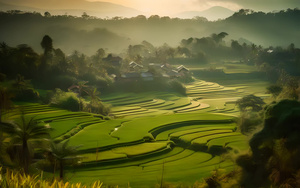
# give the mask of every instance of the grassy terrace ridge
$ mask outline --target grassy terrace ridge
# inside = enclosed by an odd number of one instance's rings
[[[102,148],[106,146],[112,146],[116,144],[120,143],[117,137],[114,137],[110,135],[111,132],[115,130],[115,128],[119,128],[124,121],[125,120],[109,120],[111,121],[106,121],[101,123],[93,124],[81,130],[76,134],[69,139],[69,144],[72,145],[81,145],[83,146],[79,149],[81,150],[85,150],[97,148],[97,147]],[[84,145],[81,144],[84,143]]]
[[[75,118],[71,118],[65,119],[55,120],[50,123],[52,130],[50,133],[51,137],[54,138],[55,138],[64,134],[76,127],[79,126],[82,128],[86,127],[85,126],[101,122],[104,121],[98,118],[90,117],[73,117]]]
[[[205,112],[214,113],[228,114],[236,117],[239,113],[235,106],[235,101],[248,94],[250,94],[247,84],[234,84],[229,86],[225,86],[212,82],[201,80],[195,80],[193,83],[186,84],[187,92],[187,97],[172,93],[162,92],[158,92],[128,93],[114,94],[111,96],[104,96],[104,101],[109,102],[111,101],[113,105],[112,110],[113,115],[118,118],[134,118],[152,116],[163,114],[178,113],[201,113]],[[253,90],[258,91],[262,86],[267,84],[265,82],[261,82],[258,87]],[[262,97],[268,96],[262,90],[258,95]],[[164,111],[152,111],[154,110],[166,110]],[[251,92],[253,88],[251,85]]]
[[[207,142],[208,147],[215,146],[220,146],[224,147],[233,142],[242,142],[247,143],[247,138],[243,135],[237,135],[239,134],[236,135],[232,137],[224,137],[218,138],[220,137],[212,139]]]
[[[208,114],[203,113],[205,114],[178,114],[159,116],[147,118],[143,118],[135,119],[131,121],[125,122],[118,130],[113,132],[112,136],[120,138],[121,141],[129,141],[142,139],[145,135],[146,136],[148,132],[152,132],[156,129],[157,130],[158,128],[167,127],[171,124],[175,124],[179,122],[200,121],[204,123],[208,121],[214,122],[215,121],[229,122],[233,121],[234,118],[233,118],[229,116],[210,114],[206,113]]]
[[[186,125],[190,123],[195,123],[199,122],[206,123],[209,121],[212,123],[216,122],[224,123],[233,121],[233,118],[229,116],[208,114],[171,114],[173,115],[168,115],[152,117],[147,117],[135,119],[128,119],[112,120],[101,123],[92,124],[86,127],[70,138],[70,144],[75,145],[85,144],[79,149],[83,150],[87,150],[99,147],[101,148],[106,147],[112,146],[116,144],[127,144],[132,143],[143,142],[148,136],[149,132],[153,132],[162,128],[164,129],[174,125],[178,127]],[[177,125],[175,125],[179,122],[184,122]]]
[[[195,140],[200,138],[204,138],[205,140],[205,138],[213,135],[215,136],[220,134],[221,135],[225,133],[232,133],[232,130],[230,129],[218,129],[214,130],[210,130],[198,132],[195,132],[187,134],[180,136],[179,135],[179,139],[187,143],[193,143],[194,141]]]
[[[88,157],[83,159],[83,162],[98,161],[104,161],[112,159],[126,158],[131,157],[148,154],[151,153],[168,148],[170,141],[167,141],[163,142],[143,143],[130,146],[126,146],[114,148],[110,150],[105,151],[101,151],[98,153],[94,153],[82,154],[83,157]]]
[[[186,130],[184,130],[173,132],[170,134],[169,135],[170,138],[178,138],[185,135],[189,135],[195,133],[204,132],[205,134],[210,133],[206,131],[224,130],[234,131],[232,130],[236,128],[236,125],[234,124],[220,124],[222,125],[216,124],[205,124],[207,125],[202,125],[199,129],[199,125],[198,124],[197,128],[186,128]]]
[[[194,144],[201,145],[205,145],[211,140],[217,138],[229,137],[234,136],[238,136],[242,135],[240,133],[232,132],[219,132],[219,133],[208,135],[203,136],[196,138],[192,139],[191,143]]]
[[[232,162],[227,161],[223,161],[220,157],[217,156],[213,158],[208,154],[203,153],[199,152],[190,151],[187,155],[182,155],[181,159],[178,158],[173,160],[170,158],[168,162],[161,161],[153,164],[154,165],[142,166],[144,165],[138,166],[135,165],[131,166],[122,166],[114,168],[110,168],[98,166],[83,168],[76,170],[76,172],[72,171],[69,171],[68,176],[71,182],[82,182],[84,183],[96,179],[100,177],[105,182],[109,184],[118,185],[121,187],[126,187],[129,181],[131,186],[136,187],[142,187],[146,185],[155,185],[160,177],[162,172],[162,167],[164,163],[165,172],[164,173],[164,181],[170,181],[177,182],[178,180],[185,183],[192,184],[200,177],[205,177],[210,175],[211,171],[218,167],[220,167],[229,170],[233,169],[234,166]],[[181,177],[185,177],[184,179]]]
[[[160,140],[169,140],[171,135],[177,133],[177,132],[186,131],[192,131],[198,129],[213,129],[217,126],[221,126],[218,124],[207,124],[203,123],[205,124],[194,124],[186,126],[179,127],[177,128],[171,129],[161,132],[160,133],[156,135],[155,139],[159,141]],[[225,123],[224,125],[226,125]]]

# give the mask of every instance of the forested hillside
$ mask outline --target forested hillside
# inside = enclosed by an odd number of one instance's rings
[[[100,48],[107,48],[109,51],[120,52],[131,44],[139,43],[145,40],[155,45],[161,45],[166,43],[172,46],[178,45],[182,38],[197,37],[203,37],[215,33],[226,32],[231,34],[226,41],[240,38],[245,41],[251,42],[266,47],[271,46],[287,46],[293,42],[297,47],[300,43],[299,30],[300,9],[290,9],[283,11],[272,13],[255,12],[245,9],[243,9],[227,19],[211,22],[204,18],[200,17],[192,19],[184,19],[165,17],[160,17],[157,15],[146,17],[142,15],[136,17],[128,18],[115,17],[108,19],[100,19],[84,14],[80,17],[76,17],[68,15],[53,16],[48,12],[44,14],[38,13],[26,13],[19,11],[0,12],[0,24],[3,28],[0,32],[0,41],[4,41],[9,45],[14,46],[23,43],[30,45],[37,51],[41,51],[39,40],[46,34],[52,37],[58,47],[67,53],[72,53],[75,49],[86,54],[90,55]]]

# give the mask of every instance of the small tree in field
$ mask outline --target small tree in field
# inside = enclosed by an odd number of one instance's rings
[[[267,88],[267,93],[269,94],[273,94],[271,95],[275,98],[280,94],[283,89],[281,86],[277,85],[272,85],[268,87]]]
[[[263,109],[263,106],[265,103],[261,98],[256,96],[252,94],[250,95],[244,96],[244,97],[238,100],[237,101],[236,103],[241,112],[246,112],[244,111],[250,110],[256,112],[257,112]]]

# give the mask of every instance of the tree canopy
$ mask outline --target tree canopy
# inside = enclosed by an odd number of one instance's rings
[[[242,182],[242,187],[259,187],[263,186],[282,187],[280,186],[289,187],[300,187],[299,181],[300,169],[300,147],[299,149],[300,141],[300,102],[291,100],[283,100],[279,102],[271,104],[266,107],[265,114],[264,126],[262,130],[254,135],[250,141],[250,145],[252,153],[239,157],[237,161],[238,165],[242,167],[243,171]]]
[[[249,110],[258,112],[259,111],[263,109],[263,106],[265,103],[261,98],[256,96],[252,94],[250,95],[248,95],[238,100],[237,100],[236,104],[237,104],[239,109],[242,111],[244,111]]]

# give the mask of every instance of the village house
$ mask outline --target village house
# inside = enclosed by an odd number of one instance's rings
[[[109,54],[107,57],[102,59],[104,62],[108,62],[109,63],[113,66],[118,67],[122,66],[121,65],[122,58],[118,56],[114,57],[113,56],[112,54]]]
[[[133,61],[129,63],[129,70],[132,71],[139,71],[143,69],[143,65],[141,65]]]

